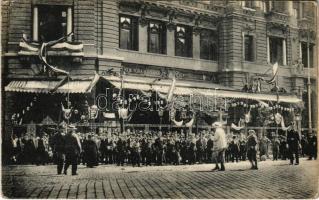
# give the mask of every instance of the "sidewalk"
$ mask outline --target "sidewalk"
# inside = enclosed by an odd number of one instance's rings
[[[33,166],[29,165],[19,166],[5,166],[2,170],[2,190],[4,196],[12,198],[118,198],[313,198],[317,196],[318,188],[318,162],[301,159],[301,164],[297,166],[288,165],[289,161],[267,161],[259,163],[259,170],[250,170],[250,165],[248,161],[236,163],[226,163],[226,172],[212,172],[213,164],[206,164],[171,166],[133,167],[129,166],[119,167],[112,165],[101,165],[95,168],[87,168],[81,165],[79,167],[78,176],[64,175],[56,175],[56,168],[54,165],[44,166]]]

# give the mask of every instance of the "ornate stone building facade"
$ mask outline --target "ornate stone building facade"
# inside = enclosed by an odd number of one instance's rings
[[[296,95],[300,100],[307,87],[307,77],[310,73],[312,92],[312,108],[316,108],[317,94],[316,90],[317,56],[316,24],[317,6],[315,2],[297,1],[196,1],[189,0],[177,1],[107,0],[26,0],[21,1],[3,0],[2,5],[2,73],[2,87],[8,86],[7,91],[3,93],[4,124],[7,132],[11,132],[11,117],[18,99],[24,96],[25,92],[38,93],[34,90],[27,91],[22,86],[21,91],[12,89],[12,81],[61,81],[62,75],[48,73],[38,60],[38,53],[25,46],[21,38],[31,42],[46,42],[73,33],[67,39],[72,46],[47,49],[51,64],[69,72],[74,82],[78,81],[80,85],[89,82],[95,73],[106,77],[110,71],[119,72],[123,69],[126,75],[147,78],[171,79],[175,76],[177,80],[205,84],[219,85],[220,88],[227,87],[240,91],[257,77],[270,78],[272,65],[277,61],[279,65],[278,78],[278,86],[289,95]],[[262,94],[270,94],[273,86],[264,84],[256,92]],[[313,122],[318,121],[313,114]]]

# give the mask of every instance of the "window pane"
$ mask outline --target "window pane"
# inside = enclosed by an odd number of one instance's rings
[[[119,47],[123,49],[134,50],[138,50],[138,23],[136,18],[132,17],[121,16],[120,19],[120,43]]]
[[[38,7],[39,11],[39,39],[42,41],[46,42],[58,39],[66,35],[67,15],[66,16],[67,11],[66,7],[62,6],[40,6]]]
[[[155,53],[159,53],[164,54],[166,51],[166,28],[164,24],[160,22],[150,22],[148,28],[148,52]]]
[[[175,54],[176,56],[191,57],[192,55],[192,32],[190,28],[178,26],[176,27],[175,40]]]
[[[244,39],[244,43],[245,55],[245,61],[254,61],[253,46],[253,36],[250,36],[246,35]]]
[[[307,44],[308,43],[304,42],[302,44],[302,62],[305,68],[309,67],[308,66],[308,59]],[[313,66],[313,62],[314,64],[313,60],[314,59],[313,57],[313,52],[314,46],[315,45],[311,44],[309,46],[309,58],[310,62],[309,63],[311,69]]]
[[[218,46],[216,40],[217,42],[217,38],[215,38],[214,33],[213,31],[205,30],[201,32],[200,39],[200,58],[202,59],[213,60],[217,60],[217,54],[218,50],[217,48]]]
[[[130,30],[122,29],[121,28],[120,37],[120,48],[125,49],[131,49],[130,32],[131,32]]]
[[[154,53],[160,53],[159,42],[160,44],[159,38],[159,34],[155,33],[151,33],[150,35],[149,42],[149,52]]]
[[[270,50],[270,61],[272,64],[276,62],[278,62],[278,64],[283,65],[283,39],[281,38],[271,37],[273,38],[269,38]]]

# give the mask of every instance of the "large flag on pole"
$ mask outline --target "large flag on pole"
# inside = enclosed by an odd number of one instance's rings
[[[278,63],[277,62],[273,65],[272,70],[272,78],[270,80],[266,80],[267,83],[270,84],[274,83],[276,79],[276,77],[278,73]]]

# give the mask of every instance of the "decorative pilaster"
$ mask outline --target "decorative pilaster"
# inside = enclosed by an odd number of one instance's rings
[[[38,16],[38,8],[39,7],[35,6],[33,8],[33,41],[38,41],[38,23],[39,25]]]

